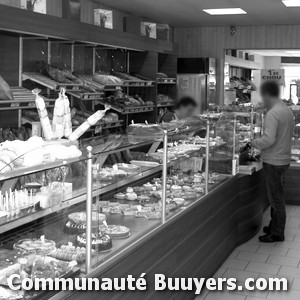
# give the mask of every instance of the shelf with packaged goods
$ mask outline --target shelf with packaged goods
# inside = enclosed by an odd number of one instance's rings
[[[70,83],[62,83],[54,81],[54,80],[39,73],[27,72],[26,72],[22,74],[22,77],[23,81],[28,80],[30,80],[34,82],[52,90],[58,90],[61,88],[72,89],[76,87],[77,88],[81,87],[81,85],[80,84]]]

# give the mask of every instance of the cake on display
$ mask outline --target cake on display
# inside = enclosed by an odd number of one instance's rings
[[[110,225],[104,226],[106,225],[101,225],[99,228],[100,231],[108,235],[113,239],[119,239],[128,238],[130,235],[130,229],[124,226],[118,225]]]
[[[54,241],[45,239],[45,236],[41,236],[40,239],[25,239],[21,240],[15,244],[13,245],[14,249],[23,251],[24,252],[40,254],[46,255],[52,252],[55,248],[56,244]]]
[[[92,236],[92,248],[100,252],[104,252],[109,251],[112,247],[112,240],[110,236],[100,231],[98,235],[97,237],[97,235],[93,233]],[[77,242],[78,246],[83,247],[87,246],[86,245],[86,233],[84,233],[82,234],[77,236]]]
[[[75,234],[84,233],[86,230],[86,212],[77,212],[70,214],[68,217],[68,221],[65,226],[65,230],[70,234]],[[97,227],[100,223],[101,225],[104,220],[106,220],[106,216],[103,214],[96,212],[92,212],[92,227]]]

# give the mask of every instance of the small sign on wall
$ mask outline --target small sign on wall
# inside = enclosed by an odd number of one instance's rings
[[[263,83],[263,81],[272,80],[277,81],[279,85],[284,85],[285,81],[285,70],[283,69],[265,69],[261,70],[261,79]]]
[[[21,0],[21,8],[24,9],[39,13],[46,14],[46,0]]]
[[[113,13],[111,10],[99,9],[94,9],[94,23],[95,25],[110,29],[113,29]]]
[[[141,35],[144,36],[155,39],[157,38],[157,28],[156,23],[146,22],[141,22]]]

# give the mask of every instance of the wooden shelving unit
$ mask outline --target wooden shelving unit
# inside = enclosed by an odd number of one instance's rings
[[[174,105],[169,101],[156,103],[157,94],[164,92],[169,95],[172,99],[176,99],[177,45],[173,43],[148,38],[117,30],[111,30],[85,23],[78,22],[48,15],[40,14],[7,6],[0,5],[0,38],[4,41],[5,49],[0,46],[0,50],[6,53],[6,61],[1,62],[4,72],[0,70],[4,78],[7,78],[10,85],[21,85],[30,90],[36,87],[43,89],[44,94],[50,95],[50,91],[57,91],[62,87],[66,88],[72,106],[79,109],[85,108],[90,111],[98,110],[98,105],[105,105],[105,98],[111,96],[116,92],[120,91],[132,97],[139,96],[147,105],[122,107],[112,106],[113,110],[118,113],[124,127],[132,121],[137,122],[157,122],[159,109]],[[122,85],[107,85],[100,91],[92,93],[86,91],[79,84],[59,83],[39,73],[39,60],[55,66],[66,68],[78,75],[82,74],[91,80],[95,72],[105,72],[109,73],[118,72],[129,73],[141,80],[125,80]],[[168,78],[160,79],[156,78],[159,71],[168,74]],[[10,119],[17,119],[16,115]]]

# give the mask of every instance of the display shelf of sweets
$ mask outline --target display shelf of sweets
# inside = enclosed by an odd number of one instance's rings
[[[16,190],[12,191],[11,188],[8,192],[2,193],[0,190],[0,225],[6,224],[6,223],[22,217],[28,215],[30,215],[36,211],[36,205],[40,200],[36,194],[34,193],[33,189]]]
[[[62,211],[75,205],[84,202],[86,199],[86,195],[81,193],[79,195],[74,197],[68,200],[64,201],[52,206],[50,206],[44,209],[40,209],[36,208],[32,210],[27,214],[20,215],[18,214],[13,218],[7,219],[8,215],[6,211],[1,211],[0,214],[3,218],[0,219],[6,223],[0,223],[0,234],[13,230],[23,225],[40,219],[61,211]]]
[[[59,90],[62,88],[71,89],[76,88],[80,88],[81,86],[81,84],[70,82],[64,83],[55,81],[52,79],[46,76],[39,73],[29,72],[24,72],[22,75],[22,79],[23,81],[28,80],[32,81],[52,90]]]

